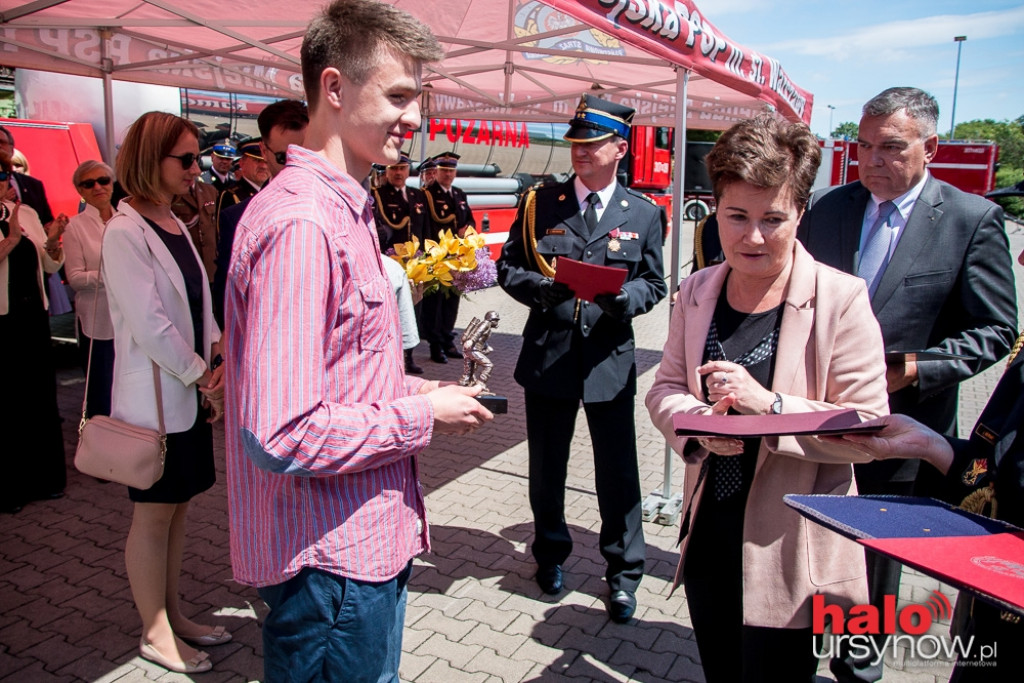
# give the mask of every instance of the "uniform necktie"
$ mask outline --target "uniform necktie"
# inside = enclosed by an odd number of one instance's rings
[[[595,192],[591,192],[586,199],[588,205],[583,215],[589,234],[596,232],[598,221],[597,212],[596,208],[599,201],[599,195]]]
[[[896,207],[892,201],[884,201],[879,206],[878,216],[871,228],[859,263],[858,274],[867,283],[869,296],[873,296],[884,272],[890,250],[893,232],[889,223],[889,218]]]

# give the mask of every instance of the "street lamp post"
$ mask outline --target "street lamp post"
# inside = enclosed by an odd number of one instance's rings
[[[835,106],[829,104],[827,106],[829,110],[829,128],[828,132],[829,134],[829,138],[833,138],[833,113],[836,108]]]
[[[950,140],[955,140],[955,118],[958,84],[961,52],[962,50],[962,43],[968,38],[965,36],[955,36],[954,40],[958,45],[956,69],[955,75],[953,99],[951,115],[951,123]]]

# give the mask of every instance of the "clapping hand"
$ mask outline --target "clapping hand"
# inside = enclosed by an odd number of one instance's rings
[[[20,225],[19,214],[19,210],[21,205],[20,201],[14,203],[14,206],[8,218],[9,234],[7,238],[11,241],[12,247],[17,245],[22,238],[23,232]]]
[[[730,396],[736,398],[733,406],[737,412],[744,414],[768,414],[775,399],[774,393],[767,390],[756,381],[742,365],[726,361],[711,361],[697,368],[698,374],[705,376],[708,391],[707,400],[713,403]]]

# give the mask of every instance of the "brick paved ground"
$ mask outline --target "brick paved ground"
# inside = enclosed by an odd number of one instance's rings
[[[583,418],[573,445],[567,493],[567,515],[575,534],[576,550],[566,565],[568,590],[557,600],[542,594],[532,580],[525,433],[521,391],[511,378],[526,310],[495,289],[473,295],[462,307],[459,326],[490,309],[501,312],[501,329],[491,339],[496,367],[490,384],[508,391],[511,411],[469,438],[440,437],[421,458],[434,550],[417,560],[410,588],[401,673],[403,680],[425,683],[548,681],[704,681],[683,595],[666,596],[676,561],[676,526],[644,525],[649,547],[647,575],[638,591],[639,609],[631,626],[609,623],[604,608],[603,564],[597,548],[598,519],[588,433]],[[131,599],[122,561],[131,510],[123,487],[86,478],[69,467],[67,494],[62,500],[32,503],[17,515],[0,515],[0,681],[185,681],[137,657],[140,626]],[[207,681],[255,681],[262,675],[260,621],[265,611],[254,590],[231,581],[222,451],[223,433],[217,429],[219,484],[193,502],[181,589],[196,613],[226,626],[236,636],[232,644],[210,649],[215,670],[195,678]],[[641,397],[649,387],[666,333],[668,310],[665,303],[636,321]],[[60,350],[59,392],[70,464],[83,384],[69,348]],[[648,492],[661,488],[665,448],[639,401],[636,415],[643,481]],[[899,683],[935,683],[948,677],[949,663],[891,662],[884,680]],[[964,387],[962,421],[971,425],[998,375],[992,370]],[[940,584],[909,571],[900,598],[918,603]],[[416,355],[431,376],[454,380],[462,365],[438,366],[428,361],[423,346]],[[1015,226],[1010,241],[1015,256],[1024,246],[1024,234]],[[677,467],[671,485],[678,491],[682,481]]]

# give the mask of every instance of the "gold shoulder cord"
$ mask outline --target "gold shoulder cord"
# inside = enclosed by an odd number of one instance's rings
[[[378,214],[388,226],[396,232],[401,231],[406,229],[410,222],[410,216],[408,215],[396,223],[391,221],[384,210],[379,194],[379,190],[375,188],[373,191],[375,201],[378,208]],[[405,241],[411,241],[411,235],[409,239]]]
[[[706,265],[703,252],[703,232],[708,216],[705,216],[696,226],[694,234],[694,258],[696,262],[697,270],[703,269]]]
[[[535,231],[536,217],[536,191],[531,189],[525,200],[524,213],[526,252],[528,260],[532,258],[539,272],[546,277],[555,277],[555,267],[548,263],[538,251]]]
[[[1006,368],[1010,366],[1024,345],[1024,331],[1022,331],[1015,342],[1009,354]]]
[[[446,225],[454,224],[456,217],[454,213],[445,218],[442,218],[437,215],[433,199],[432,194],[429,190],[425,190],[424,194],[426,198],[431,216],[435,223]]]

